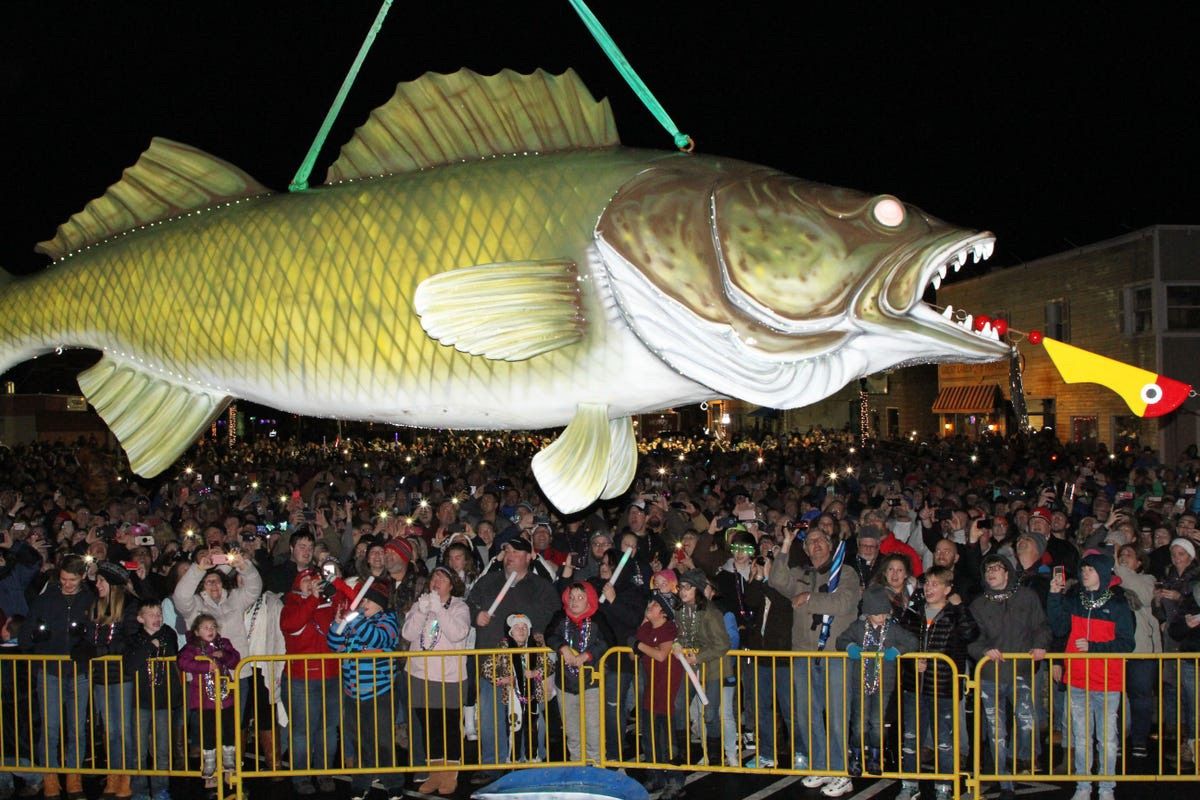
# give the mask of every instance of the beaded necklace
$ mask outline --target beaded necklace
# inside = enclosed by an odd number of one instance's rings
[[[585,652],[590,643],[592,632],[592,621],[589,616],[576,628],[569,620],[564,623],[564,637],[568,645],[574,652],[579,653]],[[565,666],[565,672],[573,677],[578,677],[579,667]],[[579,632],[575,635],[571,632],[573,628]]]
[[[864,627],[864,634],[862,648],[864,652],[863,665],[863,685],[865,694],[873,695],[879,690],[880,684],[879,666],[876,658],[869,658],[864,655],[868,651],[879,652],[885,643],[893,620],[890,615],[883,625],[877,628],[867,623]]]
[[[1084,609],[1090,612],[1106,604],[1112,597],[1112,590],[1107,588],[1104,592],[1093,597],[1088,597],[1086,593],[1080,593],[1080,601]]]

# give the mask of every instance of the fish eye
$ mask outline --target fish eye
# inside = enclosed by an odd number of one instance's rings
[[[1155,383],[1147,383],[1141,388],[1140,395],[1142,400],[1148,405],[1152,405],[1160,401],[1163,397],[1163,389]]]
[[[905,216],[904,204],[892,197],[883,197],[876,202],[872,210],[875,220],[882,225],[893,228],[900,226],[904,222]]]

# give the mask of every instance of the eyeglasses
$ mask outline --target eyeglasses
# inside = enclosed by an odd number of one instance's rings
[[[731,552],[735,554],[745,554],[752,555],[757,549],[751,545],[732,545],[730,548]]]

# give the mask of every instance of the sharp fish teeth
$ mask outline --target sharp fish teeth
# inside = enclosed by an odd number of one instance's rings
[[[941,281],[941,276],[933,276],[931,282],[936,291],[936,289],[940,289]]]
[[[973,329],[974,317],[970,314],[968,314],[962,322],[963,328],[971,332]]]
[[[954,260],[954,269],[956,272],[966,263],[966,255],[965,251],[960,251],[953,256]]]
[[[986,260],[990,258],[994,251],[994,245],[995,243],[992,239],[983,243],[983,258]]]
[[[982,246],[978,242],[971,247],[973,263],[978,263],[981,259],[983,250]]]
[[[938,272],[941,279],[945,279],[947,274],[947,268],[946,264],[943,264],[938,267]]]
[[[942,313],[943,317],[948,320],[953,319],[953,313],[954,311],[952,305],[947,305],[944,309]]]

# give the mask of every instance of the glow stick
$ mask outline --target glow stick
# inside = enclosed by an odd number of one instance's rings
[[[615,589],[615,583],[632,554],[632,549],[626,548],[618,564],[615,568],[609,580],[607,581],[606,586],[613,586]],[[606,602],[606,598],[602,592],[599,599],[600,604]]]
[[[487,612],[490,617],[494,615],[498,607],[511,587],[515,583],[517,576],[516,572],[511,572],[508,576],[505,582],[497,596],[489,608]]]
[[[700,702],[704,705],[708,705],[709,700],[692,666],[686,659],[679,644],[673,645],[673,653],[682,666],[694,688]]]
[[[374,582],[374,576],[369,576],[351,603],[350,607],[350,612],[339,624],[336,630],[336,634],[342,634],[347,624],[358,616],[357,609],[364,597],[367,591]]]

